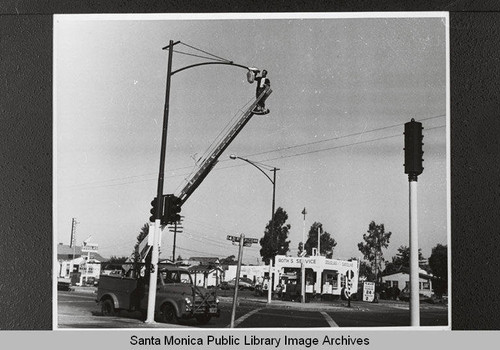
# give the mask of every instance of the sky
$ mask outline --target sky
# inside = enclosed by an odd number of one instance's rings
[[[163,48],[171,41],[181,41],[173,55],[173,70],[207,60],[181,53],[197,53],[186,44],[246,66],[267,70],[273,92],[265,103],[271,112],[264,116],[255,115],[221,156],[217,165],[182,207],[183,232],[177,234],[176,254],[186,258],[200,256],[225,257],[238,254],[238,248],[226,240],[226,236],[243,234],[247,237],[261,238],[272,214],[272,184],[263,174],[246,162],[229,158],[230,153],[277,169],[276,204],[287,212],[290,226],[290,255],[295,256],[305,228],[307,232],[314,222],[320,222],[336,241],[333,258],[363,258],[357,247],[372,220],[393,234],[384,256],[389,261],[401,245],[409,246],[409,209],[408,178],[404,171],[404,124],[412,119],[422,122],[424,129],[424,172],[418,178],[418,224],[419,246],[426,259],[437,244],[447,244],[449,233],[447,136],[449,128],[447,84],[447,29],[444,15],[414,14],[354,14],[132,15],[54,16],[54,241],[69,244],[73,217],[77,219],[76,244],[90,237],[104,257],[130,255],[142,226],[149,220],[150,201],[156,196],[157,188],[168,54]],[[245,69],[222,65],[213,65],[188,69],[172,76],[166,158],[164,193],[178,194],[199,160],[255,97],[255,84],[248,83]],[[243,263],[260,264],[259,244],[244,249]],[[171,234],[163,234],[160,258],[171,258],[173,239]],[[307,212],[305,220],[301,212],[305,207]]]

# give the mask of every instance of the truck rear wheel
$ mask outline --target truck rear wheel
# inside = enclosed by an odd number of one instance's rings
[[[210,321],[211,317],[210,315],[197,315],[195,317],[198,323],[203,325],[208,323]]]
[[[113,316],[115,315],[115,311],[114,304],[113,300],[109,299],[105,299],[105,300],[101,302],[101,311],[103,316]]]
[[[162,306],[160,310],[160,321],[166,323],[177,323],[177,317],[175,309],[171,304],[168,303],[163,305]]]

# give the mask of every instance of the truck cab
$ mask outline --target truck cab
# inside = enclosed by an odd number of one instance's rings
[[[163,266],[159,267],[155,307],[155,318],[162,322],[175,323],[180,319],[187,319],[194,318],[201,324],[208,323],[212,317],[219,317],[220,311],[218,306],[219,302],[215,290],[210,291],[194,285],[190,274],[187,270],[174,266]],[[101,304],[102,315],[114,315],[116,311],[123,309],[130,311],[140,311],[145,315],[147,310],[149,287],[148,276],[136,278],[121,276],[104,276],[100,278],[96,301]]]

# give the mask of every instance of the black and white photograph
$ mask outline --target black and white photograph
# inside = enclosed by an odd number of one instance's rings
[[[447,12],[343,13],[121,14],[53,15],[53,329],[222,329],[231,328],[312,329],[451,329],[451,311],[450,126],[449,20]],[[255,345],[304,345],[304,339],[288,334],[275,342]]]

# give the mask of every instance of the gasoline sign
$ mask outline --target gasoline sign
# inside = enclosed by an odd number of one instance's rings
[[[369,302],[373,302],[375,294],[375,283],[373,282],[364,282],[363,291],[363,301]]]

